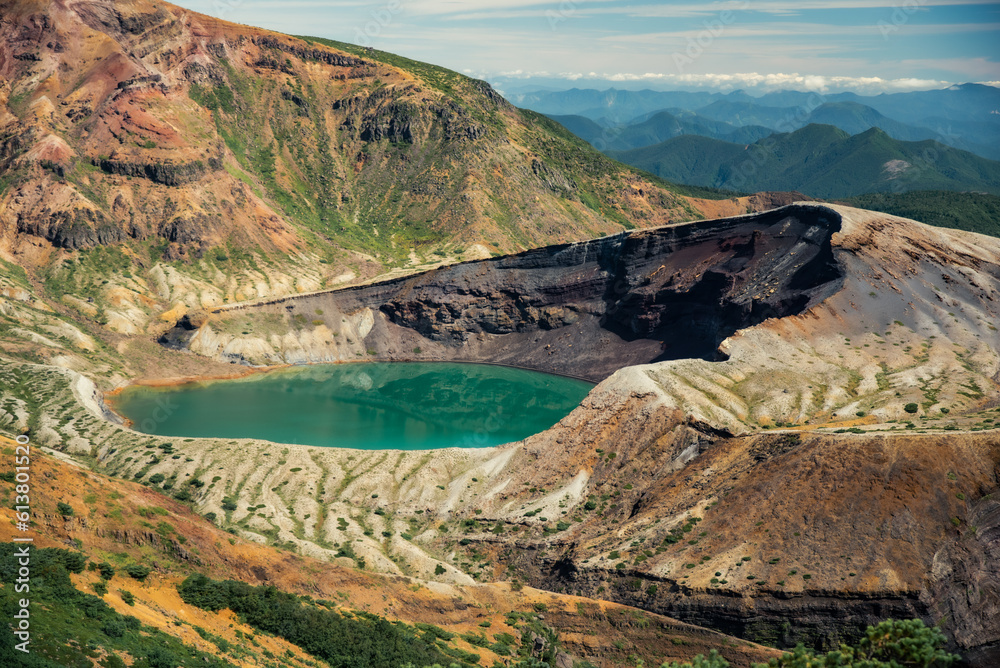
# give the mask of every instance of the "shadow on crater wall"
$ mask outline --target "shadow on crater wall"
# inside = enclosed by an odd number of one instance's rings
[[[508,256],[453,265],[392,281],[244,307],[250,311],[354,314],[367,307],[382,314],[362,342],[374,359],[406,359],[411,349],[427,350],[420,358],[501,363],[599,381],[623,366],[682,358],[720,359],[719,344],[738,330],[774,318],[798,314],[840,289],[842,274],[831,248],[831,236],[840,229],[840,215],[826,207],[793,205],[760,214],[624,233],[585,242],[545,247]],[[186,321],[164,336],[163,344],[183,347],[193,333]]]

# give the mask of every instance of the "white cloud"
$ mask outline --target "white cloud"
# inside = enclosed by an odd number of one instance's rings
[[[717,73],[695,74],[677,74],[652,72],[639,74],[635,73],[566,73],[555,75],[545,72],[528,72],[520,71],[495,75],[505,79],[559,78],[575,81],[582,79],[608,83],[631,82],[647,82],[689,88],[706,88],[720,90],[753,89],[761,91],[778,90],[795,90],[824,92],[851,90],[863,93],[895,92],[944,88],[953,83],[947,81],[912,78],[886,79],[878,77],[865,77],[806,75],[795,73],[760,73],[756,72],[724,74]]]

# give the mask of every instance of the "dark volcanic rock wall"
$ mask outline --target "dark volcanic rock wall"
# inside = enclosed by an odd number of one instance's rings
[[[600,380],[626,365],[681,358],[718,359],[718,345],[736,331],[771,318],[797,314],[838,290],[841,275],[829,241],[841,224],[837,212],[816,206],[790,206],[758,215],[700,222],[623,234],[575,244],[546,247],[504,257],[449,266],[397,280],[306,297],[293,297],[245,309],[315,318],[313,312],[326,312],[328,321],[369,308],[379,313],[363,343],[375,359],[405,359],[417,347],[434,359],[494,362]],[[165,336],[162,342],[181,347],[195,332],[183,326]],[[313,351],[315,362],[329,359]],[[241,309],[225,309],[224,315]]]
[[[816,591],[794,593],[777,591],[757,592],[755,596],[746,596],[727,590],[706,591],[688,586],[675,578],[663,578],[640,572],[620,571],[581,571],[571,559],[557,559],[536,556],[528,549],[525,558],[518,561],[519,572],[531,586],[551,591],[567,591],[633,606],[762,644],[789,649],[800,643],[820,651],[834,650],[842,643],[853,644],[863,637],[867,627],[888,619],[927,618],[928,609],[915,593],[888,593],[884,594]]]

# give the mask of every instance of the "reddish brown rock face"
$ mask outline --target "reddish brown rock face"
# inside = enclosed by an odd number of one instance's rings
[[[396,261],[407,257],[410,245],[465,247],[476,243],[509,251],[697,217],[699,211],[758,210],[766,201],[696,201],[607,159],[544,118],[515,109],[485,83],[417,63],[402,67],[361,51],[355,52],[225,22],[164,3],[95,1],[66,3],[6,0],[0,35],[0,78],[11,85],[0,89],[0,170],[11,185],[4,196],[2,246],[14,252],[37,236],[68,250],[133,240],[166,239],[170,259],[187,259],[228,242],[263,252],[302,251],[318,238],[373,257],[393,250],[387,238],[399,237]],[[44,206],[36,205],[37,193],[44,193]]]

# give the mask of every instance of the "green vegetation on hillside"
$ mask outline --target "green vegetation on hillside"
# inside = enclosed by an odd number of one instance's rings
[[[230,664],[185,645],[176,638],[142,624],[136,617],[118,614],[101,597],[81,592],[73,586],[69,573],[82,573],[88,560],[80,553],[56,548],[30,549],[30,578],[28,591],[15,591],[20,567],[18,552],[24,546],[12,543],[0,543],[0,610],[7,625],[21,609],[20,599],[30,600],[29,612],[30,652],[26,654],[14,647],[22,641],[9,631],[0,632],[0,665],[30,668],[57,668],[98,665],[104,668],[124,668],[126,664],[119,656],[126,654],[134,659],[132,668],[222,667]]]
[[[938,191],[916,191],[905,193],[876,193],[845,199],[839,202],[855,207],[878,211],[911,219],[935,226],[962,230],[1000,237],[1000,196],[983,193]]]
[[[368,60],[372,60],[407,71],[418,76],[429,85],[440,91],[453,96],[465,85],[482,87],[485,83],[455,71],[429,63],[415,60],[392,53],[345,42],[318,37],[296,35],[296,37],[311,44],[317,44],[330,47]]]
[[[450,662],[455,658],[444,655],[432,634],[422,633],[403,623],[391,623],[383,617],[356,611],[353,616],[333,610],[319,602],[307,601],[269,586],[256,587],[237,581],[214,581],[202,575],[191,575],[178,586],[179,593],[186,603],[212,612],[227,608],[239,615],[242,621],[262,631],[279,636],[297,645],[310,654],[338,668],[395,668],[407,662],[420,666]]]
[[[749,191],[772,190],[793,190],[817,197],[849,197],[874,192],[901,192],[921,190],[978,190],[1000,194],[1000,163],[932,141],[906,142],[893,139],[881,130],[875,128],[854,136],[832,126],[811,124],[793,132],[773,135],[746,146],[694,135],[683,135],[650,147],[625,151],[609,151],[612,157],[666,179],[703,186]]]
[[[935,627],[927,628],[920,619],[905,620],[887,620],[875,626],[869,626],[864,637],[854,646],[841,645],[839,649],[821,655],[800,645],[793,651],[771,660],[765,664],[754,664],[754,668],[946,668],[958,661],[959,657],[942,649],[946,641],[944,634]],[[674,662],[664,663],[662,668],[727,668],[730,664],[714,650],[709,656],[699,655],[691,662],[680,663]]]

